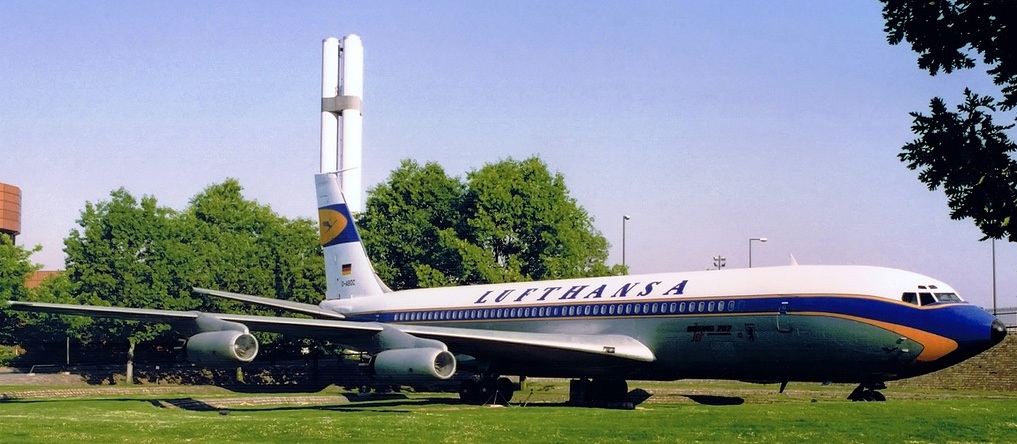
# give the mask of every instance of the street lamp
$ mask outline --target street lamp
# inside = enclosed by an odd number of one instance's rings
[[[720,255],[713,257],[714,262],[714,266],[715,266],[717,270],[720,270],[726,266],[726,258],[723,256]]]
[[[767,238],[763,237],[761,238],[750,238],[749,241],[749,268],[752,268],[752,242],[755,241],[763,242],[767,242]]]
[[[623,215],[623,221],[622,226],[623,230],[622,241],[622,262],[623,268],[626,264],[625,253],[626,247],[625,249],[626,239],[626,221],[632,218],[628,215]]]
[[[997,311],[996,286],[996,257],[995,242],[995,238],[991,238],[992,248],[992,308],[993,306],[992,313],[995,317]]]

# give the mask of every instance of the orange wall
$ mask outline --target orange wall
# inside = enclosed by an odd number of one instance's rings
[[[16,235],[20,234],[21,226],[21,192],[19,188],[15,186],[0,183],[0,231]]]

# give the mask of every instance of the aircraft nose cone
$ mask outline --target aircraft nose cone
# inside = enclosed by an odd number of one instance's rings
[[[1007,334],[1007,330],[1005,325],[999,320],[995,319],[991,325],[991,329],[990,338],[993,345],[997,344],[1005,338]]]

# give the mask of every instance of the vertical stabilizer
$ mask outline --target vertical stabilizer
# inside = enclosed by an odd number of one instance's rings
[[[326,281],[327,279],[326,299],[343,299],[381,294],[388,290],[376,275],[362,243],[348,207],[338,183],[337,173],[325,173],[315,175],[321,243],[324,250]]]

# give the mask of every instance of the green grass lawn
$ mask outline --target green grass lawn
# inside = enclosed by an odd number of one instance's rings
[[[677,385],[673,396],[645,402],[633,411],[561,406],[567,384],[536,384],[528,406],[486,407],[459,405],[452,395],[411,394],[347,400],[333,387],[319,394],[245,395],[203,388],[190,393],[187,386],[168,393],[113,394],[99,389],[83,395],[55,398],[38,397],[0,401],[0,443],[86,442],[105,443],[188,442],[280,442],[301,443],[324,442],[636,442],[933,442],[1017,442],[1017,397],[951,395],[940,400],[930,396],[897,398],[883,403],[853,403],[841,399],[843,388],[827,392],[821,389],[778,395],[767,389],[717,386],[718,395],[680,395],[691,391],[692,385]],[[274,403],[275,396],[310,396],[313,404]],[[664,390],[662,385],[647,390]]]

